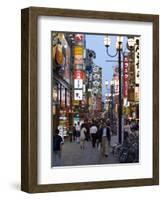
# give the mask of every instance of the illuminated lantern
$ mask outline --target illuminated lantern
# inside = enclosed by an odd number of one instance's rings
[[[98,81],[94,81],[93,84],[96,88],[97,87],[100,85],[100,82]]]
[[[99,69],[96,65],[94,68],[93,66],[93,72],[96,73],[100,70]]]
[[[96,80],[100,79],[100,75],[99,74],[95,74],[94,73],[93,78]]]

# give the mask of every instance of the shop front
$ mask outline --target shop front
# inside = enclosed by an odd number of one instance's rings
[[[67,130],[68,130],[71,123],[71,118],[72,102],[71,104],[72,99],[71,80],[71,52],[70,47],[67,41],[65,34],[52,32],[52,67],[53,73],[52,84],[53,90],[52,88],[53,109],[52,107],[53,115],[53,122],[52,120],[53,131],[54,131],[58,128],[60,132],[60,135],[64,138],[67,134]]]

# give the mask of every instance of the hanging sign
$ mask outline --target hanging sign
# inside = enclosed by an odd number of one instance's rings
[[[74,63],[75,65],[79,65],[83,64],[84,60],[83,59],[83,55],[75,55],[74,58]]]
[[[84,54],[84,50],[83,46],[74,46],[74,55],[83,55]]]
[[[115,95],[119,95],[119,77],[118,76],[114,76],[114,83]]]
[[[79,100],[73,100],[73,104],[74,106],[79,105]]]
[[[84,72],[81,70],[75,70],[74,73],[74,79],[82,79],[83,81],[84,77]]]
[[[74,93],[74,100],[82,100],[83,95],[83,91],[81,90],[76,90],[75,88]]]
[[[82,89],[83,87],[83,80],[81,79],[74,79],[74,88],[77,89]]]
[[[124,92],[124,98],[127,98],[128,94],[128,66],[129,64],[128,59],[125,55],[124,59],[123,74],[124,86],[123,84]]]
[[[140,75],[139,60],[139,46],[140,38],[139,37],[135,37],[135,84],[139,84],[140,82]]]

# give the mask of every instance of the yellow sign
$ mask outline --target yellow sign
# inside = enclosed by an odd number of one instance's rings
[[[74,49],[74,55],[83,55],[84,51],[83,46],[75,46]]]
[[[73,105],[79,105],[79,100],[73,100]]]

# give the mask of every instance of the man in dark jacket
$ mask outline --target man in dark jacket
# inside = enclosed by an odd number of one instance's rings
[[[57,128],[53,137],[53,165],[57,166],[60,165],[61,165],[61,152],[63,143],[63,139],[62,138],[59,134],[59,130]]]
[[[107,123],[104,123],[100,130],[99,135],[99,139],[101,143],[102,152],[105,157],[108,157],[109,151],[109,146],[111,138],[111,132],[110,127],[105,124]]]

